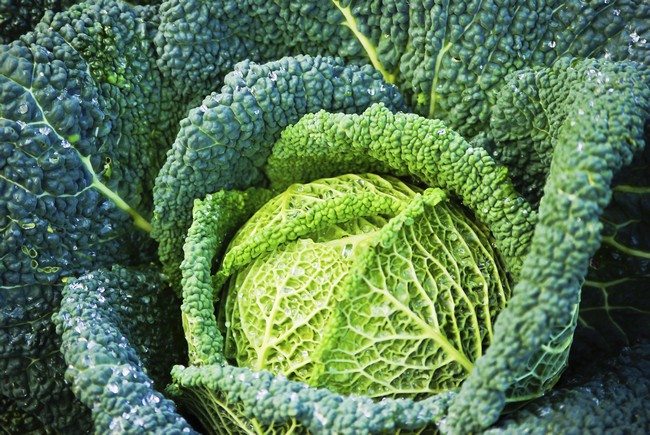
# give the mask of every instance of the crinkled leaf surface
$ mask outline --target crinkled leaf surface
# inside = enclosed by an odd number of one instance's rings
[[[479,0],[354,0],[281,0],[270,2],[251,0],[168,0],[163,3],[159,36],[156,41],[162,70],[175,79],[173,83],[183,95],[199,88],[199,96],[208,92],[236,62],[246,58],[267,61],[298,53],[340,56],[348,63],[372,65],[388,83],[394,83],[405,96],[412,111],[431,118],[439,118],[464,135],[471,137],[487,127],[496,97],[509,73],[528,67],[551,66],[562,57],[599,58],[615,61],[627,59],[649,64],[650,7],[645,0],[613,1],[552,0],[541,2],[510,0],[503,2]]]
[[[2,252],[0,267],[0,371],[3,375],[0,384],[0,395],[18,403],[22,411],[59,430],[81,429],[87,422],[83,408],[72,400],[72,396],[62,377],[64,368],[50,316],[58,306],[64,280],[103,265],[138,263],[153,256],[153,244],[148,236],[152,181],[163,152],[164,135],[158,129],[162,97],[160,76],[151,57],[153,50],[152,27],[139,10],[121,2],[104,1],[74,7],[66,13],[47,16],[35,31],[0,49],[0,224],[2,231]]]
[[[62,340],[61,351],[67,363],[66,378],[71,384],[77,398],[92,411],[95,433],[117,432],[124,433],[140,433],[150,431],[170,433],[196,433],[176,411],[174,404],[155,389],[161,390],[169,380],[169,370],[172,364],[183,359],[178,301],[153,265],[149,265],[150,271],[114,267],[110,270],[103,269],[91,272],[69,283],[64,289],[61,307],[54,320]]]

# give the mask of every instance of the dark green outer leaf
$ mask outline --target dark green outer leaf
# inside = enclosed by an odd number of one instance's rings
[[[155,390],[154,385],[160,390],[169,380],[168,371],[172,364],[182,359],[180,325],[177,300],[151,264],[152,271],[131,270],[119,267],[91,272],[71,282],[65,287],[60,310],[53,318],[62,339],[61,350],[68,365],[66,376],[79,400],[92,410],[95,434],[114,432],[133,434],[154,431],[164,433],[196,433],[175,410],[174,404]]]
[[[157,127],[167,128],[158,110],[163,106],[160,73],[154,69],[152,31],[149,13],[121,2],[102,1],[73,7],[64,14],[49,14],[36,30],[0,50],[0,223],[2,242],[0,262],[0,394],[24,411],[56,430],[80,430],[87,425],[86,411],[73,397],[62,376],[64,368],[50,316],[58,306],[63,282],[68,278],[102,265],[137,263],[153,254],[152,243],[146,232],[150,226],[144,217],[151,214],[150,194],[156,165],[160,163],[165,135]]]
[[[650,258],[650,206],[649,199],[650,150],[646,147],[650,140],[650,131],[646,125],[645,149],[636,155],[630,165],[615,175],[612,181],[612,199],[601,217],[603,242],[590,261],[589,269],[583,289],[577,340],[572,351],[574,364],[590,360],[591,356],[604,352],[617,352],[622,346],[634,343],[638,338],[648,338],[648,330],[645,326],[650,320],[649,276]],[[534,204],[539,202],[563,124],[575,114],[585,114],[585,105],[590,103],[583,94],[584,83],[572,72],[557,67],[549,73],[535,74],[520,72],[510,75],[500,93],[492,114],[487,143],[496,159],[508,167],[519,190]]]
[[[650,113],[650,78],[635,63],[615,63],[592,61],[565,61],[553,67],[566,75],[566,82],[545,81],[544,77],[556,74],[552,69],[533,70],[523,73],[522,83],[528,83],[526,75],[539,75],[539,87],[561,83],[568,87],[574,81],[582,82],[581,110],[571,111],[561,126],[544,195],[540,203],[539,218],[532,244],[510,302],[497,321],[494,341],[484,357],[479,360],[451,407],[444,429],[454,432],[481,430],[495,422],[503,408],[508,392],[518,377],[529,371],[530,360],[549,337],[565,329],[575,315],[575,305],[579,302],[580,290],[591,257],[600,245],[602,225],[599,220],[611,197],[610,185],[614,173],[630,163],[635,152],[640,152],[644,146],[644,124]]]
[[[347,63],[372,64],[388,83],[394,83],[404,95],[412,111],[428,117],[441,119],[466,137],[473,136],[488,126],[493,105],[508,74],[525,67],[550,66],[563,57],[593,57],[611,60],[632,60],[650,64],[650,4],[644,0],[545,0],[532,2],[527,0],[341,0],[281,0],[263,2],[255,0],[168,0],[162,4],[160,32],[156,41],[160,67],[184,96],[198,89],[198,97],[207,93],[237,61],[247,58],[259,61],[269,61],[283,56],[300,54],[341,56]]]

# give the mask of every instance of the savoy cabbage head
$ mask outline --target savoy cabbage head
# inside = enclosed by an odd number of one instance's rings
[[[487,346],[493,333],[493,322],[509,296],[509,285],[499,254],[492,248],[489,233],[467,211],[448,199],[440,189],[419,190],[392,178],[383,178],[370,174],[350,174],[292,186],[265,204],[237,233],[223,258],[217,277],[230,275],[225,314],[227,332],[226,355],[232,354],[239,366],[279,373],[314,386],[326,387],[339,393],[367,395],[371,397],[425,397],[457,386]]]

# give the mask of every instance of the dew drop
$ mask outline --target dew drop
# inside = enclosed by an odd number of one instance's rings
[[[291,270],[290,272],[292,276],[294,276],[298,277],[304,275],[305,273],[304,269],[300,267],[296,266],[294,266]]]
[[[382,318],[386,317],[392,313],[390,306],[386,304],[387,305],[376,305],[372,307],[371,308],[371,316],[374,317]]]
[[[314,418],[322,425],[320,426],[326,427],[326,426],[328,422],[327,418],[323,414],[319,412],[320,410],[315,405],[314,409],[315,407],[313,414]]]

